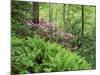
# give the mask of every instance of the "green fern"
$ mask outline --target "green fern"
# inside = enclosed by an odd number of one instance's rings
[[[66,49],[59,44],[56,43],[46,42],[38,36],[37,35],[32,37],[28,37],[26,40],[21,38],[15,37],[12,38],[12,52],[11,50],[12,58],[12,72],[17,73],[15,72],[20,73],[30,73],[30,72],[32,73],[37,72],[35,73],[42,72],[51,72],[62,71],[79,70],[84,70],[91,69],[91,68],[90,64],[87,63],[84,58],[83,58],[75,53],[73,53],[68,49]]]

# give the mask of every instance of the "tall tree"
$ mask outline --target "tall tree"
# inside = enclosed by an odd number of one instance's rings
[[[70,4],[68,4],[67,10],[68,8],[67,13],[67,20],[68,22],[67,23],[69,27],[70,25],[70,17],[69,19],[70,11]]]
[[[56,18],[55,16],[55,24],[57,24],[57,14],[58,10],[56,8],[55,14]]]
[[[39,2],[33,2],[33,22],[36,24],[40,23],[39,22]]]
[[[66,34],[67,30],[67,23],[66,20],[67,22],[66,17],[65,13],[66,15],[65,11],[66,13],[65,9],[66,5],[65,3],[63,6],[63,17],[64,27],[64,31]]]
[[[82,48],[83,50],[83,44],[84,40],[83,42],[84,36],[84,5],[82,5],[81,8],[82,11],[81,12],[82,18],[81,16],[82,25],[81,38],[81,47],[82,47],[81,51],[81,55],[83,55],[82,52],[83,54]]]
[[[49,3],[49,22],[53,21],[52,20],[52,12],[53,10],[52,5],[53,4]]]

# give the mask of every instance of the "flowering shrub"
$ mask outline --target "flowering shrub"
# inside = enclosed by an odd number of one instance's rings
[[[70,33],[64,33],[63,30],[62,31],[59,27],[58,28],[56,24],[55,26],[55,24],[51,22],[46,22],[43,18],[41,19],[40,20],[38,24],[34,24],[32,21],[26,21],[26,24],[32,27],[35,32],[37,29],[37,33],[44,37],[48,40],[56,41],[61,44],[65,46],[71,39],[72,41],[73,35]]]

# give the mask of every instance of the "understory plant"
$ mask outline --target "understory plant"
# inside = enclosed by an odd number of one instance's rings
[[[77,55],[77,54],[70,51],[69,48],[65,49],[64,47],[59,44],[53,42],[45,41],[44,38],[40,38],[39,36],[35,35],[33,37],[21,38],[13,36],[12,39],[12,47],[11,51],[12,61],[11,59],[12,65],[12,74],[16,74],[31,73],[49,72],[69,71],[80,70],[86,70],[91,69],[91,67],[89,63],[83,58],[79,55]]]
[[[38,24],[36,24],[31,20],[26,20],[25,23],[27,25],[31,27],[32,27],[33,32],[37,32],[35,33],[41,36],[46,38],[45,39],[45,40],[56,41],[56,42],[61,44],[62,45],[66,47],[68,47],[68,43],[74,38],[74,35],[70,33],[66,32],[65,34],[64,30],[63,30],[57,26],[57,25],[52,22],[48,22],[43,18],[40,19]]]

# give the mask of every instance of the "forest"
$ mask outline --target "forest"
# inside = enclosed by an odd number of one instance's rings
[[[14,1],[12,0],[11,3],[11,73],[14,74],[23,74],[36,73],[55,72],[70,71],[87,70],[96,69],[96,6],[86,5],[68,4],[58,3],[34,2]]]

